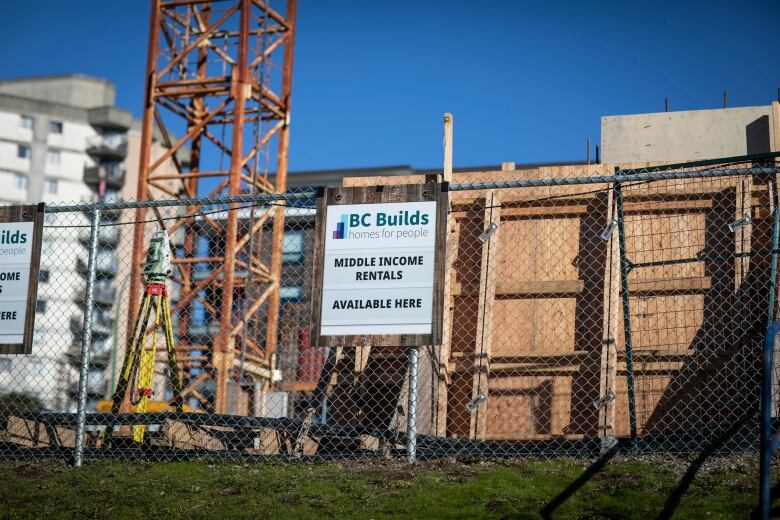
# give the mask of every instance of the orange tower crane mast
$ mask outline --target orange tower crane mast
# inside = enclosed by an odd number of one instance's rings
[[[296,0],[289,0],[279,9],[262,0],[152,0],[138,182],[138,199],[214,197],[252,193],[283,193],[286,187]],[[179,353],[186,377],[194,352],[206,353],[205,371],[185,384],[185,396],[210,377],[215,381],[214,401],[202,405],[219,413],[228,412],[228,381],[233,377],[236,349],[244,349],[243,356],[270,374],[272,356],[276,347],[280,303],[279,292],[284,226],[284,205],[255,208],[248,223],[235,204],[230,204],[221,218],[208,218],[202,205],[189,205],[167,224],[169,234],[179,233],[183,254],[174,260],[174,281],[181,290],[171,310],[178,315]],[[143,284],[141,274],[146,238],[155,227],[147,223],[147,209],[136,209],[128,322],[134,323]],[[191,308],[199,299],[219,320],[219,332],[207,346],[191,340]],[[220,255],[198,250],[197,225],[212,227],[214,236],[222,237]],[[199,280],[193,268],[198,264],[209,264],[208,276]],[[263,226],[272,226],[271,243],[261,247]],[[153,153],[156,139],[165,146],[163,153]],[[173,162],[176,173],[165,172],[161,166]],[[270,250],[270,262],[259,253]],[[205,294],[220,295],[209,302]]]

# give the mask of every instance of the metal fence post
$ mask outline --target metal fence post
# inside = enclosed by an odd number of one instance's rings
[[[408,463],[414,463],[416,459],[417,433],[416,429],[417,415],[418,373],[419,346],[410,346],[408,356],[408,389],[407,420],[406,450]]]
[[[632,267],[627,257],[627,252],[621,181],[616,180],[614,184],[614,190],[618,227],[621,292],[626,360],[626,376],[631,442],[632,452],[637,446],[637,425],[633,360],[628,281],[628,275]],[[616,177],[620,169],[616,168]]]
[[[769,326],[762,343],[762,364],[761,369],[762,373],[760,415],[760,475],[759,504],[762,519],[769,520],[771,509],[771,461],[775,442],[772,435],[772,389],[773,353],[775,338],[780,330],[780,320]]]
[[[777,251],[780,234],[780,209],[776,204],[773,213],[773,225],[771,263],[769,284],[767,329],[762,345],[762,373],[760,415],[760,484],[759,495],[761,518],[769,520],[771,511],[771,462],[774,446],[772,429],[773,391],[772,385],[774,364],[773,355],[775,339],[780,327],[780,321],[772,323],[774,316],[774,304],[777,270]]]
[[[91,214],[90,239],[88,257],[88,267],[85,296],[85,311],[82,332],[82,337],[80,357],[78,391],[77,414],[75,441],[74,466],[78,467],[82,466],[84,449],[83,440],[85,428],[89,355],[92,332],[92,315],[94,304],[94,287],[96,275],[96,263],[99,226],[101,211],[99,207],[93,206]]]

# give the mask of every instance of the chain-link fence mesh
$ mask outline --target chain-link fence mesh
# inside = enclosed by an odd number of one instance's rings
[[[161,459],[195,456],[265,458],[407,457],[409,403],[415,402],[416,457],[427,458],[467,454],[477,457],[568,454],[592,457],[616,445],[639,451],[695,452],[710,448],[730,452],[756,448],[761,338],[775,314],[774,284],[778,246],[778,198],[774,162],[622,171],[598,177],[498,180],[474,177],[451,185],[447,235],[443,344],[416,348],[416,392],[409,396],[410,350],[366,345],[320,348],[310,345],[310,313],[316,211],[316,190],[301,190],[272,198],[248,196],[230,205],[218,200],[149,202],[140,228],[136,203],[122,203],[49,207],[45,221],[33,351],[31,356],[0,356],[0,458],[74,456],[84,324],[91,326],[83,405],[85,411],[84,456]],[[143,252],[163,227],[172,241],[172,271],[161,293],[133,275],[134,230],[143,231]],[[93,306],[86,320],[92,217],[95,207],[100,215],[95,231]],[[228,214],[236,213],[238,254],[229,259]],[[284,237],[273,252],[273,227],[284,211]],[[150,310],[133,342],[133,323],[146,304]],[[166,296],[171,311],[170,352],[165,332]],[[278,277],[271,269],[274,253],[282,256]],[[223,289],[232,283],[233,293],[228,302]]]

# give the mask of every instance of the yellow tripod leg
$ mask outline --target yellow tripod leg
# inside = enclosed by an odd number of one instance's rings
[[[157,336],[156,331],[160,324],[161,310],[163,306],[161,300],[162,296],[157,294],[155,309],[155,322],[153,333],[152,346],[151,350],[147,350],[143,344],[140,345],[141,350],[140,363],[137,378],[136,390],[142,393],[135,410],[136,413],[144,413],[148,411],[148,405],[150,397],[150,392],[152,385],[156,352],[156,340]],[[146,426],[144,425],[136,425],[133,429],[133,437],[134,441],[139,443],[143,442]]]
[[[120,411],[120,407],[125,397],[133,371],[133,367],[137,362],[143,347],[149,312],[151,295],[145,293],[142,303],[140,311],[137,316],[132,335],[129,341],[123,365],[120,374],[120,379],[112,397],[112,412],[116,413]]]
[[[172,388],[173,402],[177,412],[183,412],[183,399],[181,395],[182,387],[182,380],[181,375],[177,361],[173,334],[172,321],[170,310],[169,299],[165,296],[163,299],[163,316],[166,344],[168,354],[169,374]]]
[[[125,354],[122,368],[120,372],[120,378],[111,398],[112,402],[111,413],[119,413],[125,396],[133,373],[133,368],[138,362],[140,351],[143,347],[145,335],[144,331],[147,325],[149,315],[151,296],[145,293],[132,332]],[[113,425],[109,425],[101,434],[101,443],[106,441],[111,435],[114,429]]]

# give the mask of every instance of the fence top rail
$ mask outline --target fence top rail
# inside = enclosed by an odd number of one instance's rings
[[[274,194],[248,194],[231,196],[187,198],[177,199],[156,199],[141,201],[112,201],[108,202],[102,201],[86,202],[67,204],[46,205],[45,212],[50,213],[63,213],[79,211],[87,211],[95,209],[108,210],[134,209],[141,208],[193,206],[206,205],[219,205],[239,203],[250,204],[271,204],[281,201],[306,201],[315,200],[318,192],[315,188],[302,191],[296,191]]]
[[[610,184],[618,182],[649,181],[722,177],[742,175],[768,175],[780,173],[780,166],[758,166],[711,168],[670,171],[670,167],[689,167],[708,162],[704,161],[697,163],[687,163],[639,169],[625,170],[616,169],[615,175],[530,179],[518,179],[502,181],[485,181],[450,183],[448,190],[453,191],[463,191],[541,187],[594,184]],[[78,211],[89,211],[94,209],[111,210],[162,207],[232,204],[238,203],[259,204],[272,204],[281,201],[313,201],[324,188],[311,188],[305,190],[274,194],[249,194],[208,198],[157,199],[142,201],[83,202],[74,204],[46,205],[45,212],[50,213],[62,213]],[[751,160],[780,157],[780,153],[747,156]],[[735,162],[746,161],[743,156],[727,159],[719,159],[712,164],[721,164],[725,161]]]
[[[534,179],[522,179],[502,181],[485,181],[449,184],[449,191],[461,191],[555,186],[592,184],[609,184],[617,182],[650,181],[722,177],[742,175],[773,174],[780,174],[780,167],[771,166],[765,167],[727,168],[705,169],[690,171],[667,171],[635,173],[627,173],[619,170],[616,175]]]

